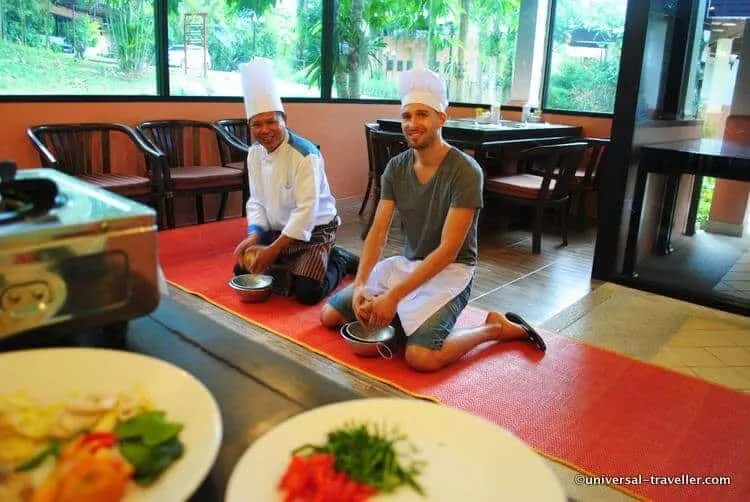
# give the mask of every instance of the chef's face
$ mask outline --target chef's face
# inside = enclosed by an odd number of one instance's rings
[[[446,115],[426,105],[419,103],[412,103],[403,107],[401,115],[402,123],[402,130],[410,146],[418,150],[428,148],[440,140],[440,129],[443,125],[446,119]]]
[[[279,112],[265,112],[254,115],[250,120],[250,124],[252,137],[256,140],[269,152],[273,152],[284,140],[286,126],[283,114]]]

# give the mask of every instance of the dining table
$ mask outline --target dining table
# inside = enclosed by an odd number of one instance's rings
[[[692,139],[651,144],[642,146],[638,163],[629,225],[624,256],[623,272],[626,276],[637,277],[637,252],[647,181],[650,175],[662,175],[666,177],[664,192],[665,198],[661,206],[655,246],[660,253],[669,255],[673,250],[671,238],[674,225],[681,176],[685,174],[694,175],[692,201],[688,216],[688,223],[685,234],[691,236],[695,223],[695,215],[697,211],[697,202],[703,177],[708,176],[718,178],[745,181],[750,181],[750,144],[720,139]]]
[[[451,144],[463,150],[475,150],[486,142],[549,138],[581,137],[583,126],[559,124],[544,122],[525,122],[506,120],[495,122],[481,119],[467,118],[447,119],[442,128],[442,134],[444,139]],[[393,132],[401,132],[401,119],[395,118],[386,118],[376,120],[381,130]]]

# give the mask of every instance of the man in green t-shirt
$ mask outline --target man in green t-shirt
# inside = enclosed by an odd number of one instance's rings
[[[403,74],[400,82],[402,130],[412,148],[390,160],[382,177],[382,194],[373,223],[366,238],[360,263],[354,283],[331,298],[321,313],[321,322],[332,329],[356,318],[367,328],[376,328],[395,323],[407,337],[406,362],[417,371],[434,371],[454,362],[479,344],[489,341],[528,341],[544,351],[544,341],[518,314],[490,312],[482,326],[454,330],[457,318],[468,302],[477,258],[477,221],[482,204],[483,172],[474,159],[446,143],[441,137],[441,129],[446,119],[447,102],[444,81],[430,70],[412,70]],[[403,255],[380,260],[396,207],[400,213],[406,238]]]

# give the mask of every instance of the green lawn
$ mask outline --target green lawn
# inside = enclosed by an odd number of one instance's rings
[[[59,53],[48,49],[26,47],[18,44],[0,41],[0,93],[7,95],[40,95],[53,94],[76,95],[88,94],[101,95],[156,95],[155,68],[149,68],[144,76],[133,77],[122,75],[115,64],[85,60],[76,62],[72,54]]]

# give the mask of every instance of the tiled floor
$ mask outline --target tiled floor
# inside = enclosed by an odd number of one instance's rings
[[[651,362],[686,374],[696,376],[720,385],[745,392],[750,394],[750,330],[728,322],[710,320],[695,316],[684,323],[681,327],[653,358]]]
[[[743,255],[714,288],[714,291],[727,294],[743,300],[750,300],[750,250]]]

